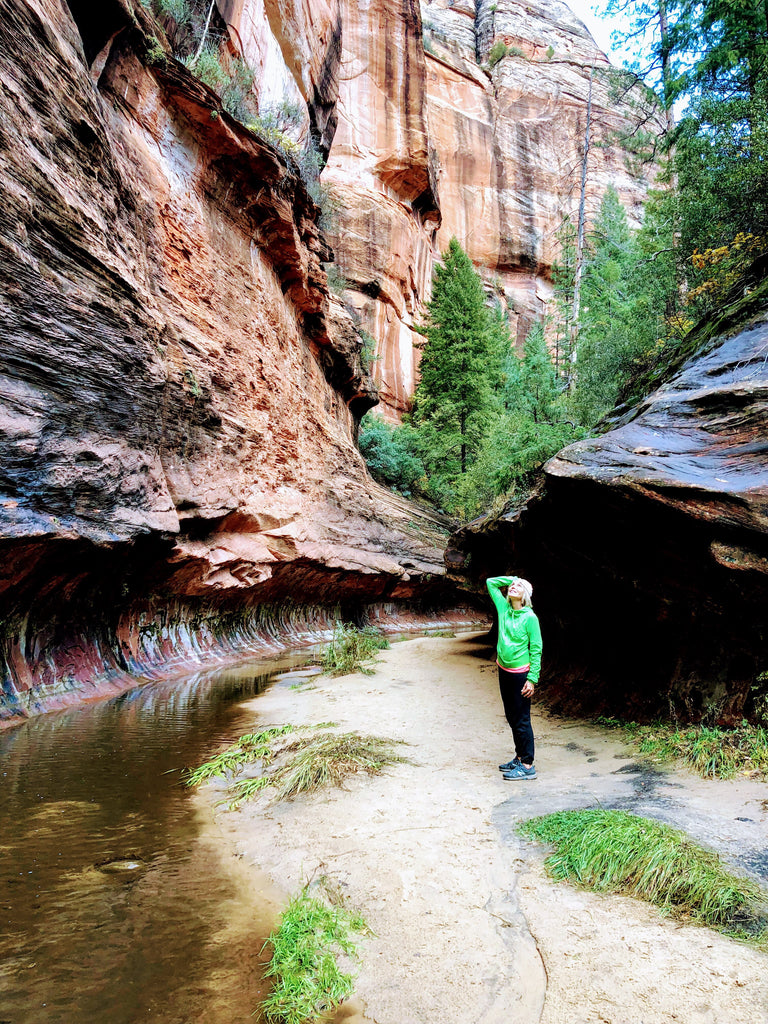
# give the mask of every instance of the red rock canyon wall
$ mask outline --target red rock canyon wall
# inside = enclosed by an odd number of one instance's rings
[[[2,79],[0,261],[3,282],[0,453],[0,615],[3,652],[0,718],[50,707],[100,680],[122,680],[130,670],[149,671],[172,656],[234,648],[258,635],[307,630],[322,609],[321,626],[339,609],[362,618],[367,607],[414,600],[446,604],[442,559],[446,524],[373,484],[354,443],[355,420],[377,397],[360,364],[360,340],[341,304],[329,299],[322,263],[330,255],[317,227],[317,210],[301,182],[272,150],[225,113],[214,94],[162,51],[155,26],[140,3],[62,4],[55,0],[14,0],[0,23]],[[303,87],[321,104],[322,59],[301,66]],[[306,22],[306,33],[321,37],[317,22]],[[332,11],[321,23],[333,35]]]

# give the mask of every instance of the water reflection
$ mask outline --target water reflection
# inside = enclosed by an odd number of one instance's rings
[[[216,745],[239,736],[237,703],[262,691],[278,672],[301,666],[312,656],[305,653],[138,688],[111,700],[39,718],[0,735],[1,792],[0,819],[0,1023],[21,1024],[142,1024],[148,1020],[169,1024],[231,1024],[248,1021],[259,998],[257,960],[264,928],[258,896],[227,869],[196,813],[181,780],[183,768],[202,762]],[[126,859],[142,861],[135,870],[110,872],[101,869],[105,862]]]

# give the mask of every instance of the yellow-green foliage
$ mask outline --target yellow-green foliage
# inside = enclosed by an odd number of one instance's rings
[[[352,992],[353,974],[342,972],[337,961],[342,955],[353,961],[359,959],[351,934],[368,931],[363,917],[339,907],[331,907],[308,895],[306,888],[290,902],[282,917],[279,927],[270,934],[265,945],[272,947],[272,955],[265,976],[274,979],[273,990],[263,1005],[264,1018],[270,1024],[307,1024],[328,1013]]]

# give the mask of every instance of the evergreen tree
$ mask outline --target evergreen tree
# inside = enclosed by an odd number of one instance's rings
[[[552,264],[552,273],[554,308],[552,319],[554,338],[554,361],[556,376],[567,379],[570,371],[570,358],[571,320],[575,286],[577,229],[567,214],[563,219],[556,236],[560,254],[559,259]]]
[[[470,459],[477,450],[487,430],[488,417],[499,407],[497,395],[500,373],[498,332],[493,328],[481,282],[470,260],[454,237],[443,255],[443,264],[436,269],[432,299],[429,303],[420,371],[420,381],[414,397],[413,418],[423,437],[425,463],[429,472],[449,477],[465,473]]]
[[[598,215],[588,238],[587,257],[582,287],[582,306],[579,355],[571,404],[580,422],[591,426],[615,404],[619,389],[640,339],[635,321],[635,304],[634,273],[637,262],[637,251],[628,226],[625,212],[614,189],[610,187],[603,197]]]
[[[536,424],[546,423],[558,418],[554,408],[559,392],[554,366],[546,344],[543,325],[538,323],[531,327],[525,339],[523,356],[520,372],[520,386],[517,410],[524,413]]]
[[[544,462],[573,440],[583,436],[583,431],[567,418],[562,391],[546,342],[543,325],[539,323],[531,328],[526,337],[522,359],[513,353],[512,358],[518,367],[511,367],[505,412],[493,419],[481,450],[460,485],[460,497],[467,515],[478,514],[494,504],[531,485]]]

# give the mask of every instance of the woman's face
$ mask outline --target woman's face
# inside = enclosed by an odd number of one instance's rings
[[[525,592],[520,579],[515,579],[514,582],[509,585],[507,593],[507,598],[510,602],[513,599],[518,599],[522,600],[524,598]]]

